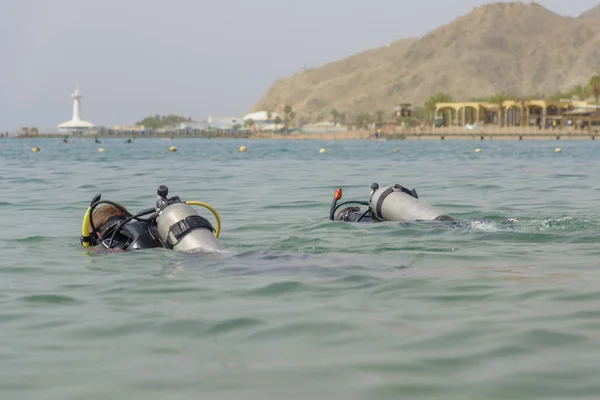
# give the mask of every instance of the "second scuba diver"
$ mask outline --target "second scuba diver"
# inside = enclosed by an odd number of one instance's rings
[[[376,182],[371,185],[371,196],[368,202],[364,201],[348,201],[338,204],[342,197],[342,188],[336,190],[329,214],[330,220],[350,222],[376,223],[386,221],[451,221],[454,219],[439,210],[431,206],[420,200],[415,189],[410,190],[398,184],[388,187],[380,188]],[[354,205],[343,209],[335,216],[337,211],[341,206],[352,204]],[[360,205],[368,207],[365,211],[355,205]]]
[[[82,226],[81,244],[85,247],[93,246],[100,248],[116,250],[134,250],[161,247],[181,251],[192,251],[217,252],[221,250],[221,245],[217,239],[220,233],[221,227],[220,217],[214,209],[205,203],[193,201],[182,202],[178,196],[167,198],[168,190],[167,186],[161,185],[157,191],[157,198],[155,207],[144,210],[134,215],[121,205],[107,200],[100,200],[101,194],[95,196],[85,214]],[[209,221],[198,214],[191,205],[201,206],[211,210],[217,221],[216,231]]]

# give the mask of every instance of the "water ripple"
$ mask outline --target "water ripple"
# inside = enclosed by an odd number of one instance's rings
[[[0,140],[0,189],[5,195],[0,204],[0,283],[1,397],[30,399],[131,398],[260,398],[297,397],[365,399],[414,398],[443,399],[549,399],[596,398],[600,390],[600,289],[600,210],[600,148],[596,142],[560,141],[563,153],[555,155],[556,141],[296,141],[145,139],[126,146],[121,139],[104,139],[102,154],[92,139],[74,139],[66,146],[61,139],[39,139],[40,153],[32,153],[33,140]],[[224,226],[220,238],[227,251],[217,256],[181,254],[159,249],[123,254],[89,251],[78,244],[83,214],[97,192],[134,210],[152,207],[158,185],[167,184],[171,195],[211,203],[219,212]],[[416,189],[421,199],[456,217],[453,223],[349,224],[329,221],[328,211],[335,188],[343,188],[344,199],[368,200],[373,181],[385,186],[397,183]],[[242,145],[248,146],[246,154],[236,151]]]

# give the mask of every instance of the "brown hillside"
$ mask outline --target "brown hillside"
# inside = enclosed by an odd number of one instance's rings
[[[577,84],[585,84],[600,68],[600,23],[600,11],[597,19],[590,14],[584,18],[571,18],[558,15],[535,3],[526,4],[518,3],[498,3],[475,8],[471,13],[433,31],[420,39],[401,40],[389,46],[369,51],[275,82],[253,110],[276,109],[289,103],[299,115],[315,120],[319,115],[327,119],[332,108],[354,115],[360,112],[390,111],[399,101],[422,105],[429,96],[439,91],[449,93],[456,99],[468,100],[475,97],[489,96],[501,90],[514,95],[550,94],[558,90],[565,90]]]
[[[600,4],[595,7],[581,14],[579,18],[586,18],[595,19],[600,22]]]

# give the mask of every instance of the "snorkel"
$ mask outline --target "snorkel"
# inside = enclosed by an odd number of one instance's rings
[[[101,194],[97,194],[92,200],[85,213],[82,223],[82,235],[80,241],[83,247],[88,247],[92,244],[95,245],[95,239],[93,244],[92,243],[92,239],[90,236],[90,231],[91,217],[92,207],[95,203],[99,201],[101,197]],[[94,232],[96,235],[98,233]]]
[[[339,208],[345,205],[352,204],[364,205],[369,207],[365,213],[360,217],[358,221],[359,221],[371,211],[369,202],[361,201],[348,201],[338,204],[338,201],[342,199],[343,192],[341,187],[335,190],[334,197],[330,209],[330,220],[335,220],[335,214]]]

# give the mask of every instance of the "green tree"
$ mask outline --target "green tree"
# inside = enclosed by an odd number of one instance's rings
[[[338,123],[340,118],[340,114],[338,110],[334,109],[331,110],[332,121],[335,125],[336,124]]]
[[[147,117],[143,119],[143,120],[136,123],[136,125],[141,126],[143,126],[148,129],[157,129],[163,126],[162,125],[161,119],[158,115],[153,117]]]
[[[286,133],[289,133],[289,127],[292,121],[295,119],[296,115],[291,106],[287,105],[284,108],[284,117],[283,121],[284,123],[284,127],[286,131]]]
[[[384,112],[380,110],[379,110],[375,112],[375,122],[378,124],[382,124],[385,122],[384,117]]]
[[[347,117],[346,113],[341,113],[339,116],[339,120],[340,124],[345,125],[347,121]]]
[[[188,118],[171,114],[165,116],[156,115],[144,118],[143,120],[136,123],[136,125],[142,125],[146,128],[155,129],[161,128],[165,126],[171,126],[176,123],[191,121],[191,118]]]
[[[412,112],[413,117],[418,120],[422,120],[425,119],[425,111],[423,107],[414,107],[413,111]]]
[[[365,125],[365,123],[364,114],[360,113],[356,115],[355,119],[355,123],[358,128],[363,129]]]
[[[571,97],[571,95],[572,94],[559,91],[556,92],[552,94],[553,95],[548,96],[548,100],[551,101],[560,101],[561,99],[565,99]]]
[[[570,93],[571,97],[577,97],[580,101],[584,101],[588,98],[589,92],[588,87],[587,87],[583,85],[576,85],[571,89]]]
[[[360,112],[355,118],[355,122],[357,126],[358,127],[362,129],[366,128],[374,122],[373,118],[369,113],[365,112]]]
[[[282,120],[280,116],[276,116],[274,120],[274,122],[276,125],[280,125],[282,122]]]
[[[438,92],[430,97],[424,104],[424,110],[426,115],[429,120],[433,120],[435,113],[437,104],[441,103],[445,103],[452,102],[453,100],[452,96],[446,93]]]
[[[588,85],[589,93],[594,96],[597,105],[599,103],[600,97],[600,75],[595,75],[591,77],[591,78]]]

